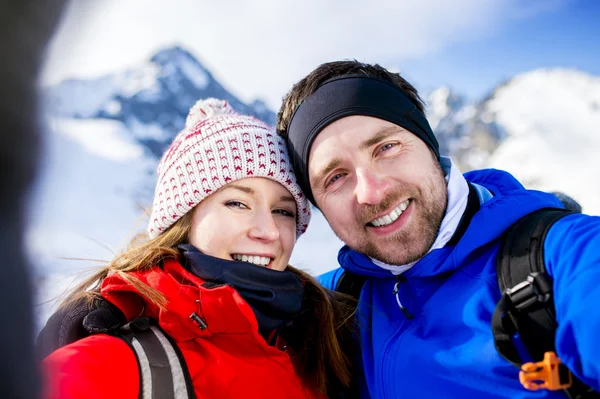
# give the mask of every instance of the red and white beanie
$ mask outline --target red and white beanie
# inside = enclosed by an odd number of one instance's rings
[[[204,199],[228,183],[250,177],[262,177],[271,179],[283,185],[293,196],[297,205],[297,238],[305,232],[311,216],[310,207],[296,180],[284,141],[273,129],[253,117],[237,114],[226,101],[211,98],[204,100],[200,100],[191,108],[184,128],[176,137],[161,159],[157,170],[158,178],[148,230],[150,238],[157,237]]]

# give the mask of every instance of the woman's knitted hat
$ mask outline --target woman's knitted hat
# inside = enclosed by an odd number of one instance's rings
[[[297,237],[305,232],[311,216],[310,207],[296,180],[286,148],[285,141],[275,133],[273,129],[253,117],[237,114],[225,101],[211,98],[198,101],[191,109],[187,118],[185,127],[176,137],[161,159],[157,170],[158,178],[148,232],[151,239],[157,237],[204,199],[228,183],[250,177],[262,177],[271,179],[283,185],[293,196],[297,205]]]

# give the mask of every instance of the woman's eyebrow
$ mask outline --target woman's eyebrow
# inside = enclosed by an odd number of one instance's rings
[[[227,189],[233,188],[248,194],[254,194],[255,192],[255,190],[249,187],[233,183],[229,183],[223,190],[223,191]]]

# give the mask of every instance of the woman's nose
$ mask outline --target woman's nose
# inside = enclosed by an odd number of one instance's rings
[[[271,213],[264,212],[256,215],[253,219],[249,231],[249,235],[251,238],[267,242],[271,242],[277,240],[279,237],[279,230]]]

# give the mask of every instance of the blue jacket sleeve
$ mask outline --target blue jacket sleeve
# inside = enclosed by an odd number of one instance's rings
[[[565,217],[554,224],[549,231],[544,244],[544,252],[546,267],[553,278],[554,298],[558,325],[556,337],[556,352],[566,366],[586,384],[600,391],[600,236],[600,217],[577,214]]]
[[[322,286],[326,288],[334,291],[338,281],[345,269],[338,267],[338,268],[323,274],[317,277],[318,280]]]

